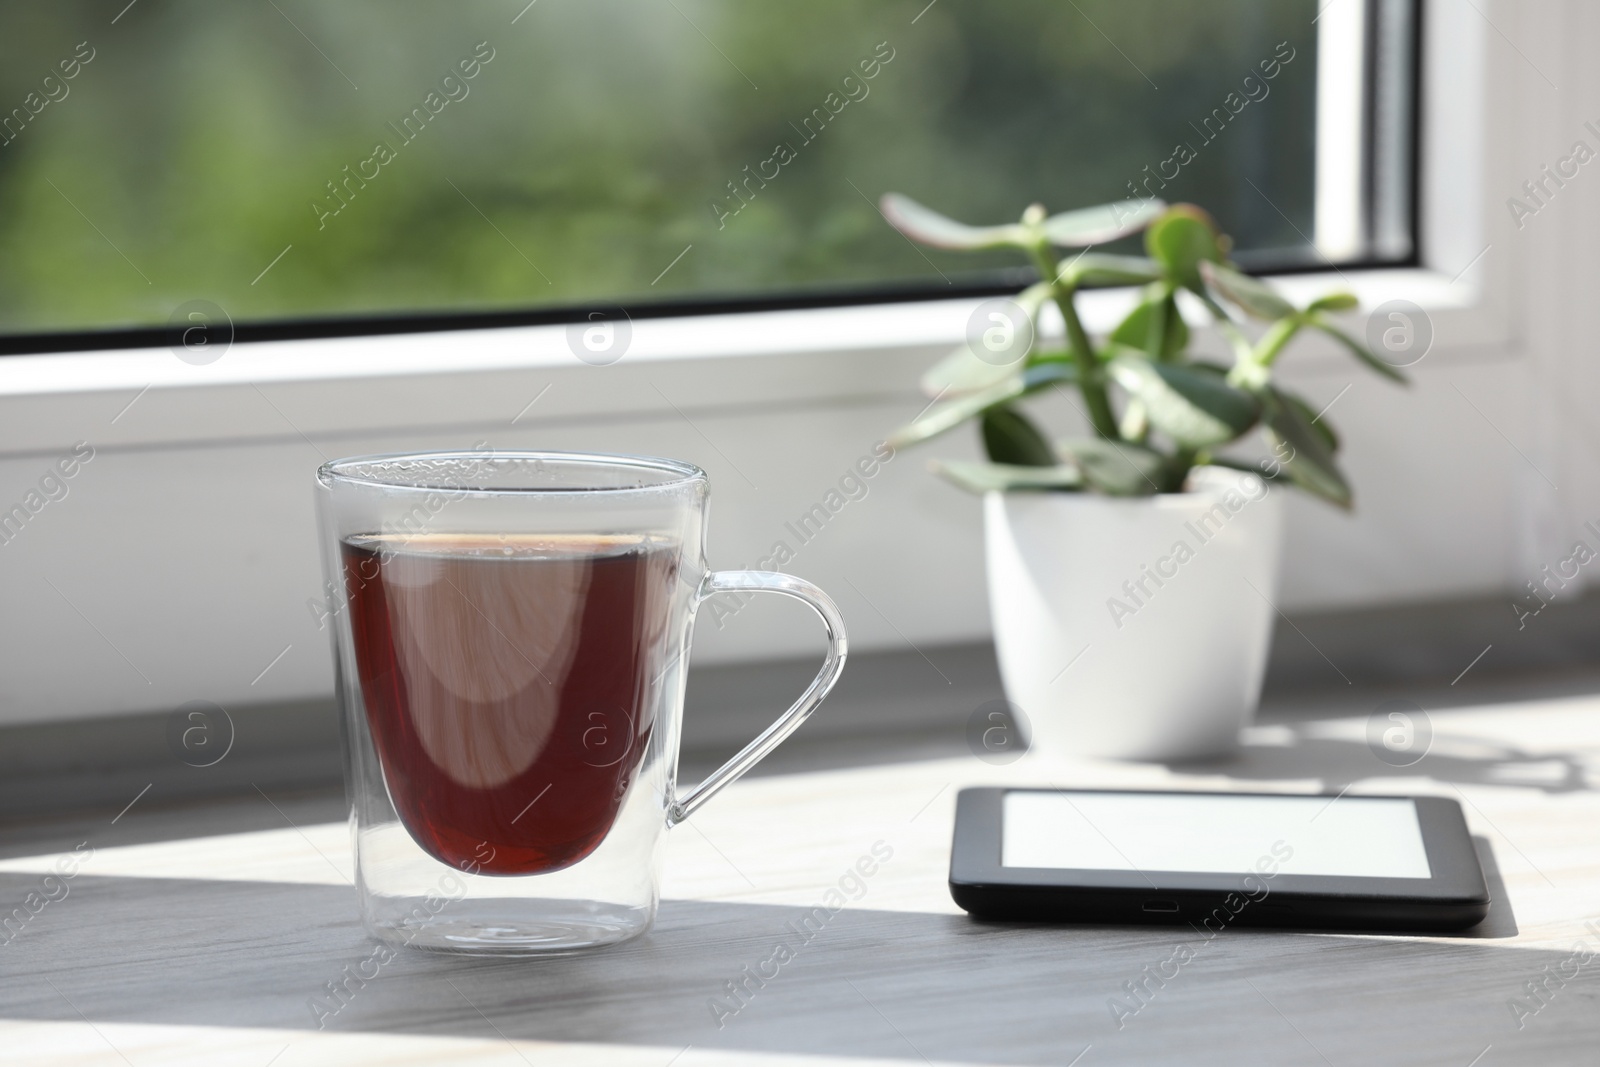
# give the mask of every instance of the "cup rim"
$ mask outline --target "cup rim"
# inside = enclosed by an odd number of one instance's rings
[[[695,464],[669,458],[594,452],[513,449],[455,450],[393,452],[352,456],[326,462],[316,471],[319,484],[328,489],[335,483],[356,484],[397,491],[448,492],[488,495],[539,495],[649,493],[674,490],[694,482],[709,482],[707,474]],[[400,460],[410,461],[489,460],[546,460],[613,470],[630,469],[669,476],[642,484],[538,485],[430,484],[398,477],[383,477],[360,469]]]

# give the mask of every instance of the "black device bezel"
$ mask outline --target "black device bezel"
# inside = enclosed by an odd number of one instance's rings
[[[1007,867],[1001,865],[1003,797],[1010,792],[1194,796],[1216,796],[1216,792],[1188,791],[989,787],[964,789],[958,794],[949,883],[954,902],[977,918],[1063,922],[1190,923],[1212,927],[1238,925],[1426,932],[1460,930],[1480,922],[1488,913],[1491,898],[1460,805],[1445,797],[1383,796],[1414,802],[1432,877],[1426,879],[1354,877],[1292,874],[1252,875],[1172,871],[1084,870]],[[1284,796],[1280,793],[1229,793],[1234,796]]]

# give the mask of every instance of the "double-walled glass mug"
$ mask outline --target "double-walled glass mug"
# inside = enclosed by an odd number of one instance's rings
[[[812,714],[840,676],[847,640],[837,607],[819,588],[787,574],[755,571],[707,572],[704,548],[709,482],[700,468],[671,460],[567,453],[479,451],[352,458],[329,463],[318,471],[318,498],[344,739],[360,908],[369,931],[384,941],[444,951],[525,954],[571,951],[625,940],[647,931],[657,910],[662,833],[752,767]],[[829,643],[822,669],[799,700],[727,764],[681,797],[675,783],[689,639],[696,608],[708,595],[728,591],[781,593],[808,603],[822,619]]]

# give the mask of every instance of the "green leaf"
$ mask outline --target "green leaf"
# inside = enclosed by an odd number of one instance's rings
[[[1285,473],[1294,484],[1329,502],[1346,509],[1351,506],[1351,491],[1323,437],[1296,405],[1275,391],[1268,389],[1264,428],[1265,435]]]
[[[1082,488],[1083,476],[1076,467],[1065,465],[1047,467],[968,462],[935,461],[930,464],[930,469],[959,487],[974,493],[1019,490],[1068,490]]]
[[[1112,343],[1143,351],[1153,358],[1168,359],[1185,349],[1189,341],[1189,330],[1169,290],[1140,301],[1109,338]]]
[[[1114,380],[1146,406],[1151,423],[1183,448],[1196,449],[1233,440],[1255,423],[1260,415],[1260,405],[1252,396],[1227,384],[1212,371],[1194,369],[1184,365],[1154,362],[1140,355],[1125,352],[1115,357],[1108,367]]]
[[[1072,361],[1044,361],[1030,362],[1023,371],[1022,395],[1027,395],[1049,386],[1065,382],[1077,382],[1077,367]]]
[[[1216,294],[1258,319],[1273,321],[1297,314],[1297,309],[1263,282],[1218,263],[1202,262],[1199,266],[1200,273],[1208,287]]]
[[[1092,253],[1079,254],[1064,261],[1058,276],[1063,283],[1072,288],[1088,285],[1142,285],[1162,278],[1161,265],[1146,257]]]
[[[1130,399],[1126,405],[1118,424],[1118,432],[1122,440],[1143,443],[1148,437],[1150,426],[1147,412],[1142,404],[1136,399]]]
[[[1020,374],[1014,374],[993,385],[930,407],[916,419],[891,435],[887,443],[897,449],[927,440],[954,427],[994,406],[1007,403],[1030,392],[1054,383],[1075,380],[1076,370],[1070,363],[1044,362],[1029,366]]]
[[[1041,232],[1051,244],[1062,247],[1080,247],[1105,243],[1143,230],[1166,209],[1166,205],[1158,200],[1127,200],[1120,202],[1062,213],[1047,218],[1040,225]]]
[[[1330,453],[1337,453],[1340,443],[1337,435],[1328,422],[1318,417],[1319,411],[1302,398],[1281,390],[1275,390],[1278,399],[1294,407],[1306,424],[1314,428],[1327,447]]]
[[[930,439],[980,414],[991,406],[1015,399],[1022,394],[1023,384],[1021,375],[1013,375],[995,385],[931,406],[913,421],[897,430],[888,438],[887,443],[896,450]]]
[[[1377,356],[1363,343],[1320,315],[1310,317],[1310,324],[1338,341],[1351,351],[1358,359],[1382,375],[1400,383],[1408,383],[1408,379],[1401,371]]]
[[[1315,299],[1307,308],[1307,312],[1332,311],[1345,311],[1354,309],[1359,306],[1359,300],[1355,295],[1347,292],[1337,292]]]
[[[956,397],[992,387],[1007,380],[1020,377],[1020,368],[1018,364],[996,365],[978,358],[967,345],[962,345],[930,368],[922,376],[919,383],[924,394],[932,398],[943,399]]]
[[[982,416],[981,431],[988,459],[995,463],[1020,466],[1053,467],[1059,463],[1059,459],[1049,441],[1026,416],[1012,406],[1002,405],[987,410]]]
[[[1212,456],[1207,458],[1205,462],[1210,465],[1251,473],[1266,481],[1277,481],[1282,480],[1287,477],[1281,468],[1276,474],[1263,468],[1262,461],[1252,462],[1244,461],[1222,456]]]
[[[1086,485],[1108,495],[1121,496],[1153,495],[1162,491],[1167,481],[1168,461],[1164,456],[1142,445],[1099,438],[1066,439],[1057,443],[1057,451],[1081,472]]]
[[[1034,241],[1028,229],[1018,224],[978,227],[958,222],[936,212],[901,194],[891,193],[883,196],[880,202],[881,211],[892,226],[914,241],[933,247],[957,250],[971,250],[1004,247],[1028,248]]]
[[[1163,265],[1174,282],[1204,296],[1204,283],[1199,273],[1199,263],[1206,261],[1221,263],[1225,257],[1217,228],[1210,216],[1200,208],[1184,203],[1167,209],[1165,213],[1144,232],[1148,254]]]
[[[977,342],[981,339],[969,337],[967,341],[925,373],[919,381],[925,394],[937,398],[960,395],[993,385],[1019,373],[1025,358],[1031,354],[1031,349],[1013,354],[986,351]],[[1051,296],[1052,286],[1045,281],[1029,287],[1015,297],[1014,302],[1031,323],[1036,321],[1041,305]],[[1026,339],[1030,347],[1037,337],[1031,331]],[[997,356],[1010,358],[1009,362],[997,362]]]

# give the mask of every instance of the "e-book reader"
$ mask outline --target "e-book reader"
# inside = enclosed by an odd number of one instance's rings
[[[1032,789],[970,788],[959,793],[950,875],[950,889],[957,904],[978,918],[1063,922],[1179,922],[1214,931],[1234,925],[1421,931],[1458,930],[1484,919],[1491,898],[1459,803],[1442,797]]]

